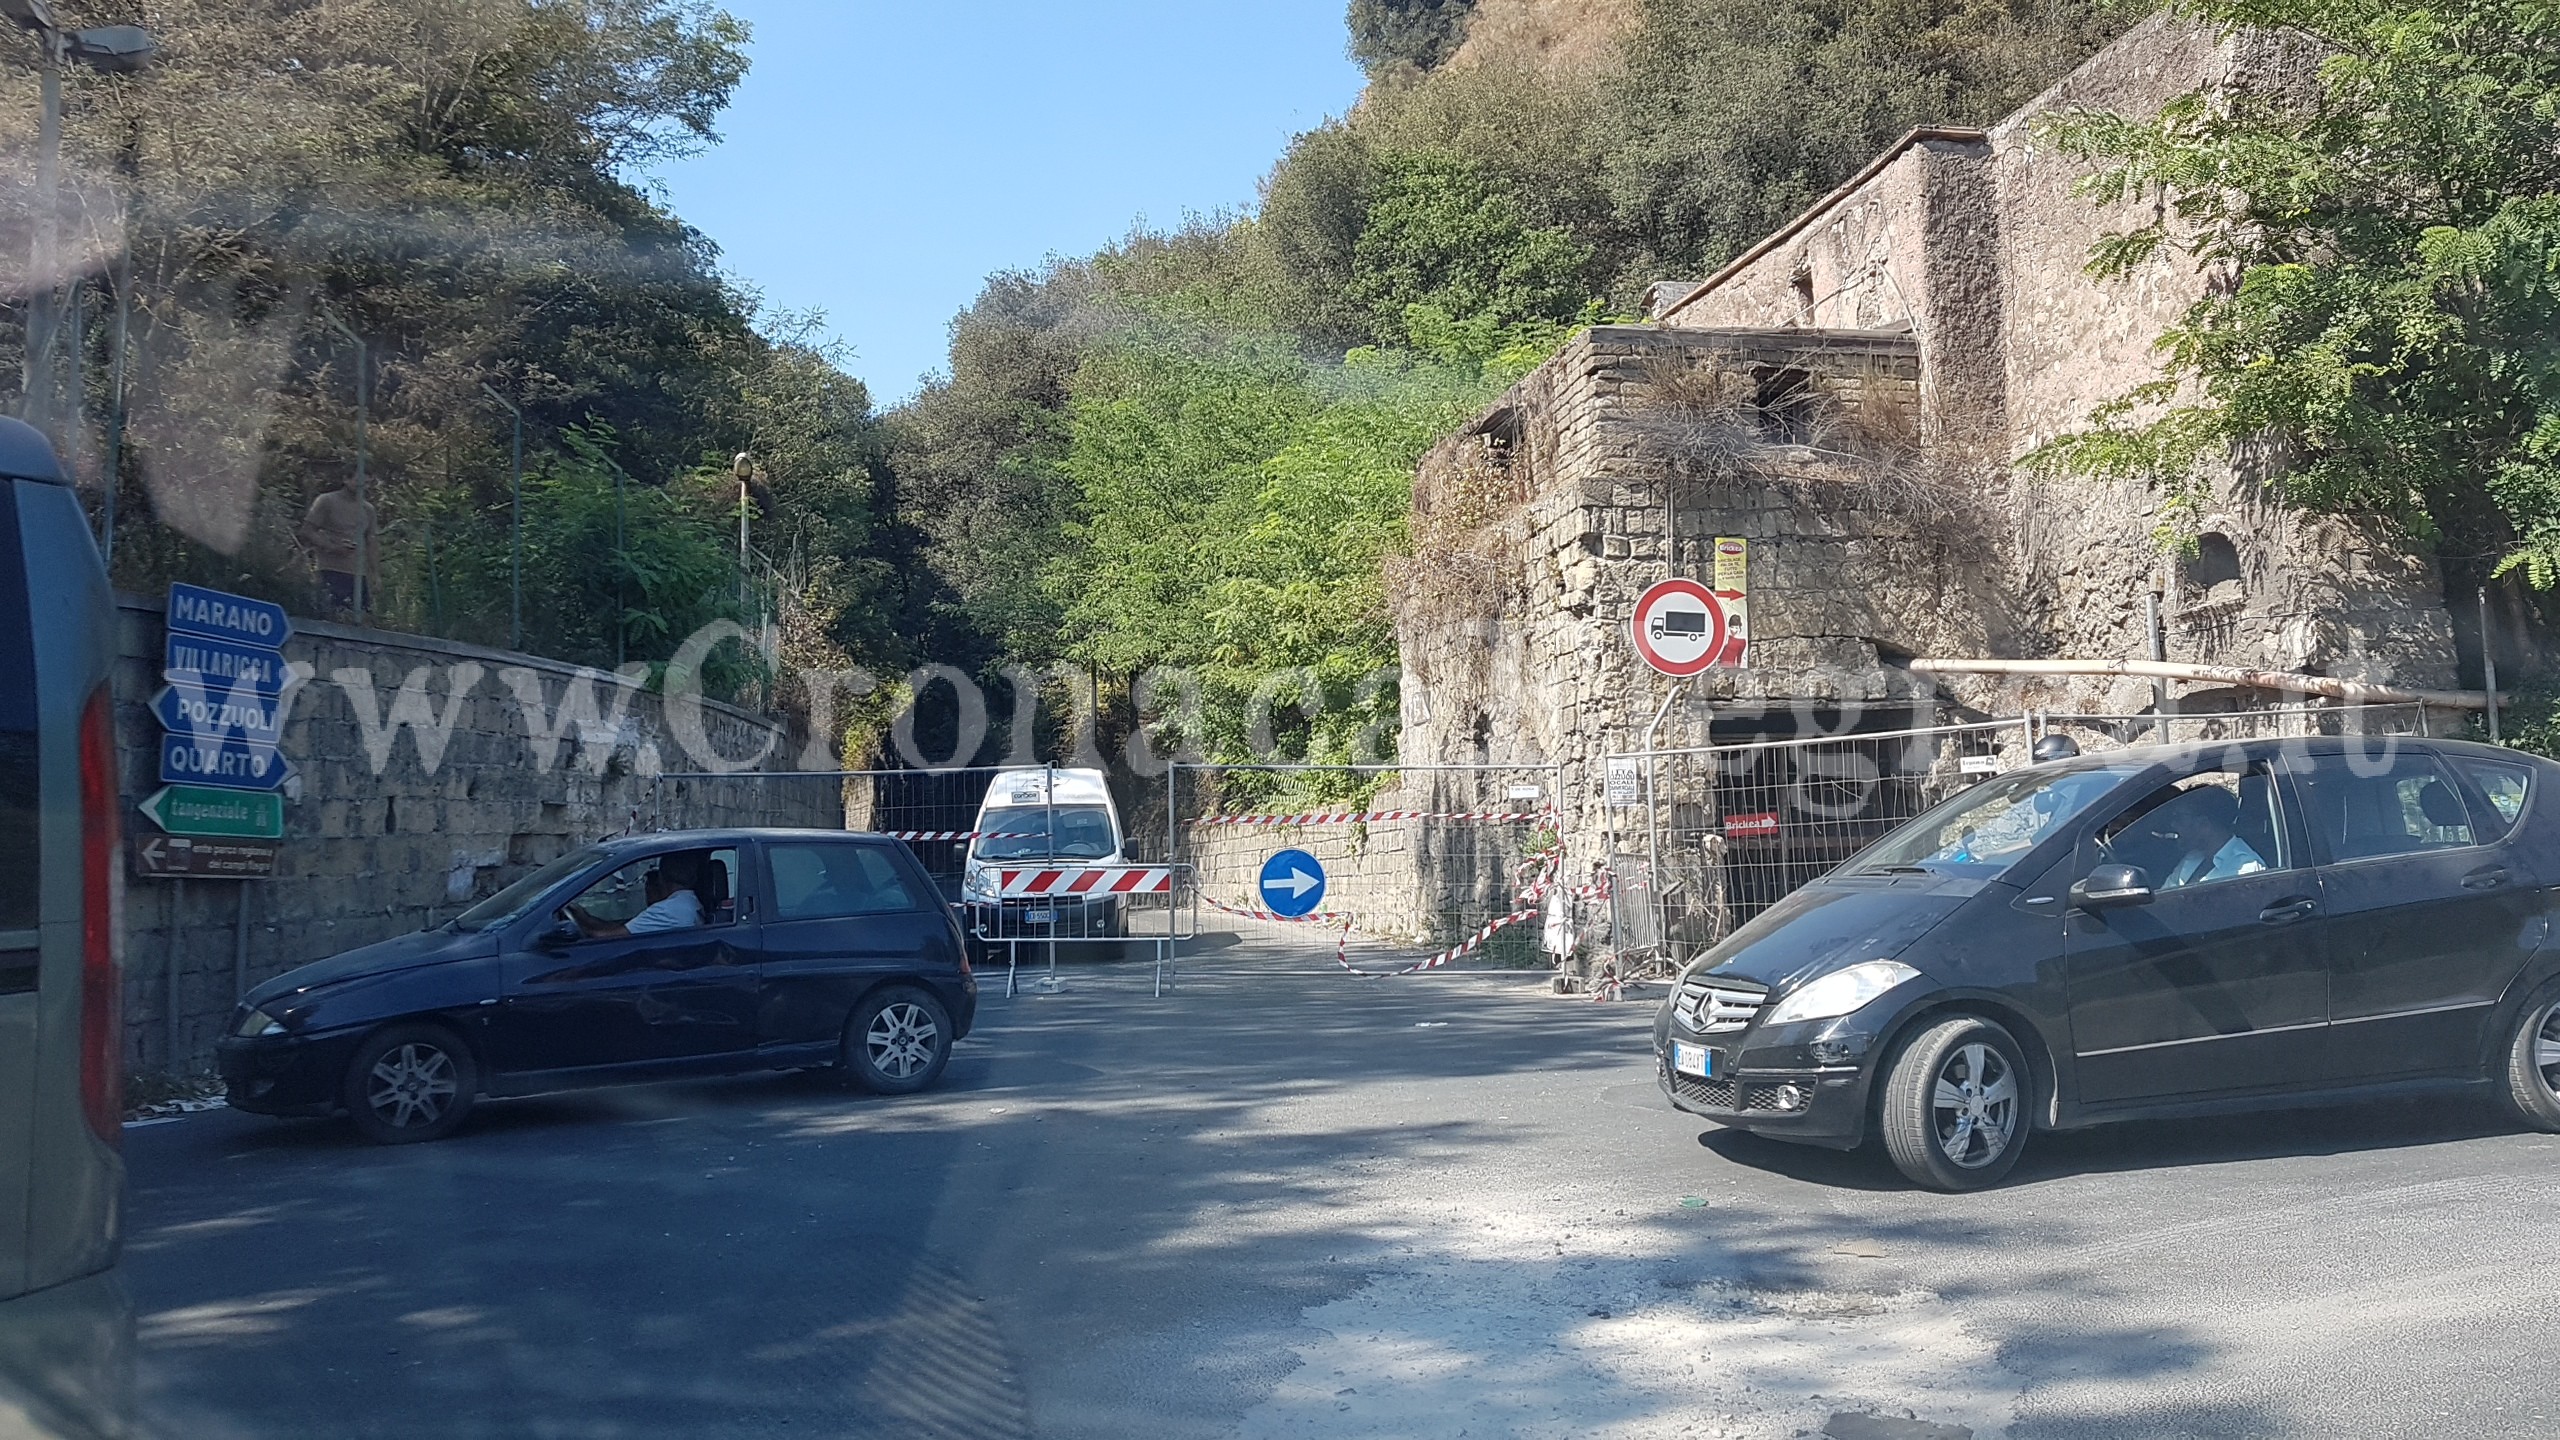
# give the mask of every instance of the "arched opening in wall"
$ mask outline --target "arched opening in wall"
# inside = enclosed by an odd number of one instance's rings
[[[1756,388],[1753,400],[1759,428],[1764,437],[1776,443],[1795,445],[1810,443],[1815,394],[1807,371],[1792,367],[1755,366],[1752,373]]]
[[[2184,561],[2182,579],[2189,596],[2200,597],[2211,591],[2215,585],[2242,579],[2241,563],[2235,543],[2221,532],[2209,531],[2199,536],[2196,551]]]

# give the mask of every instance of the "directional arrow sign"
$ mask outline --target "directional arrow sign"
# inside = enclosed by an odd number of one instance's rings
[[[280,605],[183,583],[171,585],[167,600],[166,623],[169,629],[272,650],[280,648],[291,633],[290,622]]]
[[[1274,853],[1260,870],[1259,888],[1264,906],[1274,914],[1294,918],[1313,913],[1321,903],[1326,889],[1326,877],[1321,863],[1304,850],[1290,849]]]
[[[293,770],[273,746],[252,745],[236,738],[199,740],[179,733],[162,736],[158,777],[165,785],[191,784],[246,791],[275,791],[281,789]]]
[[[284,834],[282,797],[271,793],[218,789],[189,785],[174,785],[162,788],[140,803],[139,810],[167,833],[179,836],[278,839]]]
[[[159,690],[150,707],[165,729],[201,740],[217,740],[234,735],[254,745],[276,745],[285,719],[286,702],[280,697],[260,696],[249,690],[208,690],[193,684],[174,684]]]
[[[203,839],[158,835],[136,836],[132,846],[133,874],[142,878],[266,879],[274,876],[279,847],[273,842],[253,839]]]
[[[228,696],[244,690],[259,697],[279,697],[289,685],[291,671],[281,652],[171,631],[165,642],[163,678],[173,684],[189,685],[204,692]]]

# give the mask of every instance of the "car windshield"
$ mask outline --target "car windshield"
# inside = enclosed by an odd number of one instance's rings
[[[506,887],[462,913],[450,924],[453,929],[466,932],[484,931],[509,922],[524,913],[539,896],[561,880],[599,861],[603,853],[598,847],[590,846],[570,851]]]
[[[2119,762],[2061,771],[2025,770],[1992,779],[1955,795],[1890,833],[1845,864],[1842,874],[1878,874],[1912,870],[1988,878],[1999,874],[2143,765]]]
[[[986,811],[981,822],[982,837],[976,844],[973,855],[980,860],[1049,859],[1101,860],[1118,848],[1110,811],[1101,805],[1062,805],[1051,808],[1009,808]],[[1051,816],[1055,815],[1053,839]]]

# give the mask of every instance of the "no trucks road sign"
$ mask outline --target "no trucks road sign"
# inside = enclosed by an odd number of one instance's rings
[[[1724,661],[1730,627],[1724,603],[1705,585],[1685,577],[1659,582],[1646,590],[1636,604],[1631,619],[1632,638],[1638,654],[1654,669],[1671,677],[1690,677]]]

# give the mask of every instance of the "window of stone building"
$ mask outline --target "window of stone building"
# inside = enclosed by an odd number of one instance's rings
[[[2199,537],[2196,551],[2185,560],[2183,567],[2184,588],[2190,596],[2201,597],[2219,583],[2239,580],[2243,574],[2235,543],[2223,533],[2207,531]]]
[[[1752,369],[1756,388],[1753,401],[1762,435],[1780,444],[1810,444],[1815,396],[1808,373],[1799,368],[1762,366]]]
[[[1798,268],[1791,277],[1799,323],[1809,326],[1813,323],[1815,300],[1813,277],[1809,266]]]

